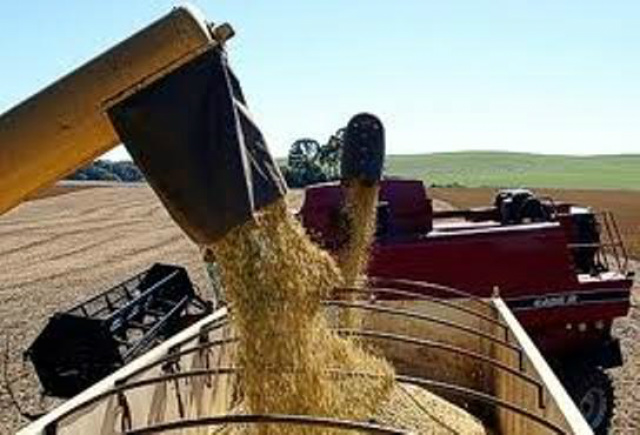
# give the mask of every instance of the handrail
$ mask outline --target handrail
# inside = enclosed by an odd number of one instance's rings
[[[613,242],[613,236],[611,228],[609,221],[609,215],[605,212],[601,213],[601,215],[603,218],[603,222],[606,229],[606,236]],[[621,265],[620,260],[618,254],[617,245],[614,243],[611,243],[612,252],[617,266],[619,271],[621,270]]]
[[[570,250],[576,250],[584,248],[589,248],[596,249],[596,255],[599,263],[605,266],[607,270],[617,269],[618,273],[627,273],[629,265],[629,257],[616,220],[612,212],[608,211],[602,211],[594,213],[600,228],[600,240],[596,242],[586,242],[568,243],[567,246]],[[571,213],[564,213],[559,216],[571,217]],[[616,263],[614,265],[610,264],[612,260]]]
[[[623,240],[616,220],[614,215],[609,211],[609,216],[611,221],[614,232],[614,236],[618,242],[618,245],[621,251],[623,257],[624,263],[623,268],[623,272],[627,272],[629,264],[629,257]]]
[[[596,243],[598,242],[592,243],[587,242],[583,243],[568,243],[567,246],[572,249],[585,248],[589,248],[610,247],[619,246],[619,244],[611,242],[612,243]]]
[[[429,347],[446,351],[481,361],[522,379],[538,388],[539,406],[544,408],[543,386],[535,379],[522,371],[494,359],[462,347],[432,340],[418,338],[400,334],[396,334],[371,330],[361,330],[341,328],[334,330],[339,334],[399,342],[412,345],[417,345],[423,347]],[[178,359],[183,356],[191,354],[196,352],[226,345],[237,342],[237,338],[233,337],[213,341],[201,344],[175,352],[169,353],[159,359],[139,368],[125,377],[116,381],[121,384],[125,384],[131,379],[153,368]]]
[[[457,304],[446,299],[442,299],[434,296],[425,295],[421,293],[411,291],[395,289],[383,287],[367,287],[363,288],[355,287],[339,287],[333,290],[338,293],[358,293],[365,294],[367,293],[380,294],[380,293],[397,296],[405,296],[420,300],[432,302],[432,303],[446,306],[484,320],[502,328],[508,333],[508,328],[506,324],[481,312]]]
[[[337,332],[350,336],[354,336],[384,340],[393,341],[423,347],[428,347],[442,350],[473,359],[481,361],[523,380],[537,388],[538,392],[538,406],[545,409],[544,392],[544,387],[541,382],[526,373],[522,370],[516,369],[495,359],[486,356],[457,346],[431,340],[418,338],[406,335],[363,330],[347,329],[338,329]]]
[[[130,435],[146,435],[181,429],[187,429],[205,426],[216,426],[232,424],[280,424],[314,426],[381,435],[412,435],[412,432],[396,428],[387,427],[372,423],[323,417],[300,415],[274,414],[231,414],[169,422],[127,431],[123,434]]]
[[[522,349],[506,341],[501,340],[493,336],[464,325],[461,325],[455,322],[427,315],[410,310],[401,309],[363,304],[341,301],[324,301],[323,304],[329,306],[334,306],[346,308],[352,308],[384,313],[394,316],[405,317],[427,322],[434,323],[462,331],[487,340],[492,342],[500,346],[514,351],[519,357],[520,366],[522,366]]]
[[[405,285],[414,286],[419,288],[442,291],[443,292],[465,297],[475,301],[495,311],[497,311],[495,307],[482,298],[469,292],[452,287],[440,284],[428,282],[410,280],[408,279],[401,279],[381,277],[377,277],[368,277],[367,281],[375,284],[382,283],[382,284],[387,283]]]

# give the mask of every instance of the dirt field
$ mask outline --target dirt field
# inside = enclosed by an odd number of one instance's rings
[[[640,282],[637,282],[633,297],[632,307],[628,317],[617,320],[614,326],[614,335],[619,338],[622,346],[624,365],[609,371],[614,385],[616,401],[616,407],[612,425],[609,432],[612,435],[628,435],[640,433]],[[640,192],[626,191],[599,191],[548,189],[534,189],[538,194],[550,196],[558,200],[574,202],[578,204],[589,205],[596,209],[612,211],[617,219],[623,239],[627,243],[630,253],[636,260],[631,262],[631,267],[636,270],[636,276],[640,277],[640,214]],[[431,195],[438,200],[447,202],[459,208],[464,208],[491,205],[495,194],[495,189],[481,188],[438,188],[430,190]]]
[[[82,185],[72,186],[65,186],[55,185],[49,188],[44,189],[30,195],[29,195],[28,199],[31,200],[41,199],[72,193],[75,191],[83,190],[90,187],[80,186]]]
[[[0,218],[0,327],[3,352],[8,336],[11,345],[9,374],[12,378],[24,372],[21,360],[21,353],[37,334],[47,319],[54,311],[68,307],[92,294],[106,289],[157,262],[167,262],[185,265],[191,277],[200,288],[206,288],[207,283],[197,248],[181,232],[149,189],[145,187],[125,188],[106,187],[77,190],[68,193],[58,188],[45,198],[23,204]],[[30,412],[38,411],[40,407],[35,398],[38,390],[36,378],[30,376],[15,385],[18,400]],[[6,392],[2,391],[0,398],[0,434],[11,434],[20,425],[17,415],[11,408]]]
[[[614,335],[620,339],[623,355],[624,365],[610,370],[609,374],[613,381],[616,401],[616,407],[611,428],[609,432],[612,435],[640,434],[640,283],[636,283],[636,288],[633,295],[632,307],[627,317],[617,320],[614,324]],[[640,262],[632,262],[636,272],[636,276],[640,276]]]

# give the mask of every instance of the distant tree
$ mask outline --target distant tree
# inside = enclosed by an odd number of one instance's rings
[[[112,165],[112,172],[119,177],[122,181],[131,182],[136,182],[143,181],[144,177],[142,173],[137,166],[131,161],[119,161]]]
[[[341,128],[333,135],[329,139],[326,144],[320,147],[318,161],[328,179],[333,180],[338,179],[340,175],[340,163],[342,151],[345,128]]]
[[[326,144],[320,145],[316,140],[308,138],[299,139],[292,144],[288,155],[286,167],[282,168],[282,172],[289,186],[294,187],[303,187],[311,184],[338,179],[340,174],[340,162],[342,146],[344,134],[344,128],[341,128],[329,138]]]
[[[288,164],[290,168],[300,168],[305,169],[315,164],[320,152],[320,145],[316,140],[308,138],[303,138],[295,141],[291,146],[288,158]]]
[[[287,169],[285,172],[285,178],[290,187],[303,187],[307,185],[319,182],[326,181],[326,177],[318,160],[319,159],[321,146],[316,140],[308,138],[304,138],[295,141],[291,146],[287,161]]]
[[[112,181],[135,182],[143,181],[144,177],[142,173],[134,163],[130,161],[123,161],[115,162],[104,160],[98,160],[78,170],[66,178],[73,180],[94,181]]]

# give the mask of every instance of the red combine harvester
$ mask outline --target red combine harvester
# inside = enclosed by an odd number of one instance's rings
[[[613,397],[608,376],[601,370],[621,364],[619,344],[610,334],[613,319],[627,314],[630,304],[630,292],[633,285],[633,272],[628,270],[628,259],[613,216],[609,213],[596,214],[589,208],[539,198],[527,190],[505,190],[498,194],[492,207],[466,210],[434,211],[423,182],[417,180],[387,179],[381,185],[377,232],[368,275],[382,282],[386,279],[425,281],[464,290],[483,298],[499,292],[558,373],[597,434],[605,430],[613,409]],[[346,239],[342,189],[337,182],[308,187],[300,214],[304,225],[321,245],[336,252]]]

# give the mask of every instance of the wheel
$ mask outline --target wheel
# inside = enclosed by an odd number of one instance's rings
[[[574,401],[586,420],[593,429],[596,435],[606,435],[614,409],[614,398],[612,384],[610,379],[606,373],[599,367],[586,365],[573,365],[564,368],[561,377],[567,391]]]

